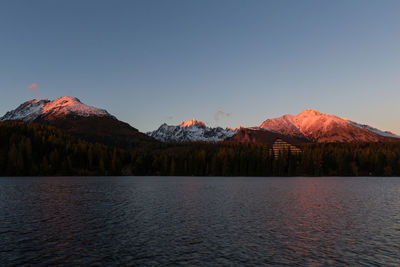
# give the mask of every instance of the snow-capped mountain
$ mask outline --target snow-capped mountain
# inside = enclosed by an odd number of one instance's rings
[[[211,128],[206,126],[204,122],[192,119],[175,126],[164,124],[154,131],[143,134],[125,122],[120,121],[105,110],[86,105],[76,98],[64,96],[53,101],[47,99],[26,101],[15,109],[6,113],[0,121],[19,121],[45,124],[57,127],[70,133],[89,140],[126,148],[135,147],[141,143],[156,142],[155,139],[164,142],[176,142],[207,141],[216,142],[226,140],[241,142],[273,143],[276,138],[289,138],[288,142],[375,142],[400,141],[400,136],[389,132],[382,131],[376,128],[332,115],[322,113],[311,109],[303,111],[296,116],[288,115],[264,121],[259,127],[224,129],[220,127]]]
[[[28,123],[39,123],[53,126],[84,139],[109,145],[127,148],[138,147],[136,146],[157,141],[139,131],[127,123],[120,121],[105,110],[83,104],[78,98],[65,96],[52,101],[47,99],[26,101],[14,110],[7,112],[4,116],[0,118],[0,121],[20,121]]]
[[[61,117],[68,115],[74,115],[86,117],[93,116],[111,116],[106,110],[100,109],[83,104],[78,98],[72,97],[64,96],[66,97],[61,97],[53,101],[47,99],[26,101],[14,110],[7,112],[4,116],[0,118],[1,121],[17,121],[32,122],[40,118],[49,118],[47,119]]]
[[[208,141],[215,142],[222,141],[233,136],[238,130],[224,129],[220,127],[212,128],[206,126],[204,122],[193,119],[188,120],[190,121],[183,122],[179,125],[175,126],[168,125],[164,123],[157,130],[146,133],[150,136],[160,141],[165,142],[179,142],[202,141]]]
[[[400,136],[387,132],[382,131],[370,126],[361,124],[342,118],[333,115],[325,114],[315,110],[309,109],[310,110],[305,110],[295,116],[291,115],[285,115],[281,117],[267,120],[260,125],[260,128],[272,131],[285,135],[299,138],[303,138],[313,142],[358,142],[356,141],[368,142],[389,141],[398,140]]]

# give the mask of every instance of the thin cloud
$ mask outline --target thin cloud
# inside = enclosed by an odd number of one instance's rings
[[[221,118],[222,117],[230,117],[231,115],[231,113],[225,112],[221,110],[218,110],[214,115],[214,117],[215,121],[219,121]]]
[[[29,89],[37,96],[39,95],[39,88],[40,88],[38,84],[34,83],[31,84],[26,87]]]

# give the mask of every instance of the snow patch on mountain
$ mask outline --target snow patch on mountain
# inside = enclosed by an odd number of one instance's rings
[[[0,121],[21,121],[28,122],[32,121],[42,114],[43,110],[43,106],[47,103],[51,102],[50,101],[46,99],[42,99],[44,100],[33,100],[27,101],[19,106],[15,110],[7,112],[4,116],[0,118]]]
[[[14,110],[7,112],[4,116],[0,118],[1,121],[18,121],[31,122],[40,117],[53,117],[64,116],[68,114],[72,114],[85,117],[92,116],[111,116],[106,110],[100,109],[83,104],[78,98],[65,96],[57,99],[53,101],[47,99],[26,101]]]
[[[388,131],[382,131],[376,128],[372,127],[368,125],[356,123],[356,122],[348,120],[353,125],[357,127],[366,129],[375,133],[382,136],[387,137],[396,138],[400,138],[400,136],[395,134]]]
[[[206,126],[203,122],[192,119],[186,122],[182,122],[180,125],[174,126],[168,125],[164,123],[156,130],[146,134],[160,141],[169,143],[174,142],[183,142],[198,141],[217,142],[222,141],[233,136],[238,130],[233,130],[228,128],[224,129],[220,127],[212,128]]]

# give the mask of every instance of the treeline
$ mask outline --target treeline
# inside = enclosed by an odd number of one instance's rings
[[[318,144],[310,144],[303,146],[303,152],[299,164],[298,174],[310,176],[400,176],[400,142],[394,143],[340,143]]]
[[[282,151],[278,158],[274,158],[268,145],[237,143],[218,143],[214,144],[196,143],[191,143],[172,146],[166,150],[159,153],[138,154],[133,157],[136,161],[131,163],[140,169],[133,169],[133,173],[141,175],[175,175],[216,176],[400,176],[400,142],[397,143],[343,143],[309,144],[300,146],[303,152],[299,155],[293,155],[287,151]],[[143,162],[149,165],[143,166]]]
[[[119,175],[121,171],[120,163],[127,154],[125,151],[110,148],[100,144],[92,144],[69,135],[54,127],[47,126],[36,124],[29,124],[14,122],[0,123],[0,175],[5,176],[29,176],[52,175]]]
[[[142,175],[203,176],[270,176],[274,174],[274,160],[269,146],[258,144],[225,142],[215,143],[196,142],[194,143],[171,144],[157,150],[146,153],[132,153],[131,172],[136,175]]]
[[[79,175],[85,176],[94,175],[150,175],[241,176],[392,176],[400,176],[400,143],[309,144],[301,146],[303,153],[299,155],[292,155],[285,150],[275,159],[272,154],[269,145],[225,142],[217,143],[158,144],[144,149],[130,151],[108,147],[104,145],[86,142],[63,132],[57,128],[35,124],[13,123],[0,123],[0,176]]]

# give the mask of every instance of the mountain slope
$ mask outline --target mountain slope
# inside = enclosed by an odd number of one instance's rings
[[[265,144],[273,144],[278,137],[289,143],[294,144],[300,144],[310,142],[306,139],[302,138],[298,138],[285,135],[267,130],[258,128],[240,128],[236,134],[231,137],[227,139],[227,141],[242,142],[256,143]]]
[[[105,110],[85,105],[79,99],[72,97],[62,97],[52,101],[47,99],[39,100],[31,100],[22,104],[14,110],[7,112],[4,116],[0,118],[1,121],[21,121],[29,123],[37,123],[54,126],[67,132],[90,141],[103,143],[107,145],[116,146],[126,148],[132,148],[149,143],[155,142],[155,140],[140,132],[128,124],[117,119]]]
[[[299,138],[303,138],[313,142],[377,142],[398,141],[400,137],[388,132],[384,132],[370,126],[356,123],[333,115],[325,114],[315,110],[304,110],[304,111],[295,116],[291,115],[285,115],[281,117],[267,120],[260,125],[260,128],[276,132],[281,134]]]
[[[61,97],[53,101],[47,99],[26,101],[14,110],[7,112],[0,120],[5,121],[16,121],[18,120],[26,122],[32,122],[40,117],[40,118],[49,120],[51,118],[57,118],[68,115],[75,115],[84,117],[95,116],[111,116],[106,110],[100,109],[83,104],[79,99],[72,97],[64,96],[66,97]]]
[[[238,130],[225,129],[218,127],[214,128],[208,127],[201,121],[197,121],[196,119],[192,119],[186,122],[182,122],[180,125],[174,126],[168,125],[164,123],[157,130],[146,133],[150,136],[160,141],[169,143],[178,142],[205,141],[210,141],[215,142],[222,141],[234,135]]]

